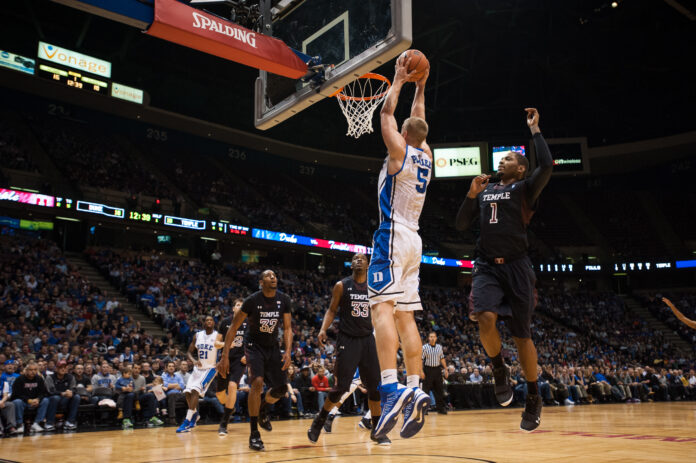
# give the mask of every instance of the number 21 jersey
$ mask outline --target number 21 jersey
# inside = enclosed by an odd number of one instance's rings
[[[277,345],[278,340],[277,333],[278,328],[283,319],[283,314],[288,313],[292,313],[292,306],[290,298],[284,293],[277,291],[275,297],[269,298],[265,297],[261,291],[258,291],[244,300],[241,310],[248,315],[248,326],[245,340],[247,345],[256,344],[266,347]]]

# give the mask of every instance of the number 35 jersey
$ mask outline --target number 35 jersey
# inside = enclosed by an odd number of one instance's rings
[[[292,313],[292,304],[289,296],[277,290],[275,297],[269,298],[265,297],[261,291],[258,291],[244,300],[241,310],[248,315],[248,325],[245,341],[247,345],[256,344],[266,347],[277,345],[278,339],[277,335],[279,326],[282,322],[284,313]]]
[[[373,331],[367,289],[367,282],[357,284],[351,276],[341,280],[343,287],[343,293],[339,304],[338,315],[340,320],[339,327],[340,332],[352,337],[359,337],[371,335]]]

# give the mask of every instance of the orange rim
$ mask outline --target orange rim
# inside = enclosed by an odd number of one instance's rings
[[[368,101],[379,98],[385,96],[388,92],[391,85],[390,81],[385,77],[379,74],[373,73],[366,73],[357,79],[373,79],[382,81],[387,83],[387,87],[385,91],[376,95],[359,97],[352,96],[348,96],[343,93],[345,86],[337,90],[337,91],[330,95],[330,97],[337,97],[344,101]]]

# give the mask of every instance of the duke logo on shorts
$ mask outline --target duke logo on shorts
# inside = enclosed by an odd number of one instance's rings
[[[384,163],[379,176],[378,203],[380,214],[380,225],[373,237],[373,252],[368,270],[368,292],[370,305],[388,301],[395,301],[397,310],[408,311],[422,309],[418,291],[419,283],[419,271],[422,255],[422,242],[418,232],[418,224],[432,170],[432,163],[430,158],[423,150],[407,145],[405,156],[400,170],[393,175],[388,173],[388,157]]]
[[[184,392],[190,392],[195,389],[201,397],[204,395],[216,374],[216,364],[218,360],[218,350],[214,345],[218,335],[217,331],[214,330],[209,336],[205,331],[198,331],[195,336],[195,344],[198,354],[198,359],[201,363],[201,368],[195,366],[186,386]]]

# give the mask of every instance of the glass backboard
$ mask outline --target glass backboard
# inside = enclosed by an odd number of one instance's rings
[[[411,15],[411,0],[305,0],[294,4],[273,16],[272,35],[282,40],[290,47],[309,56],[321,56],[323,65],[335,65],[333,69],[326,71],[326,80],[319,85],[286,78],[261,71],[255,85],[255,126],[263,131],[270,128],[334,93],[346,84],[371,71],[397,56],[411,45],[412,38]]]

